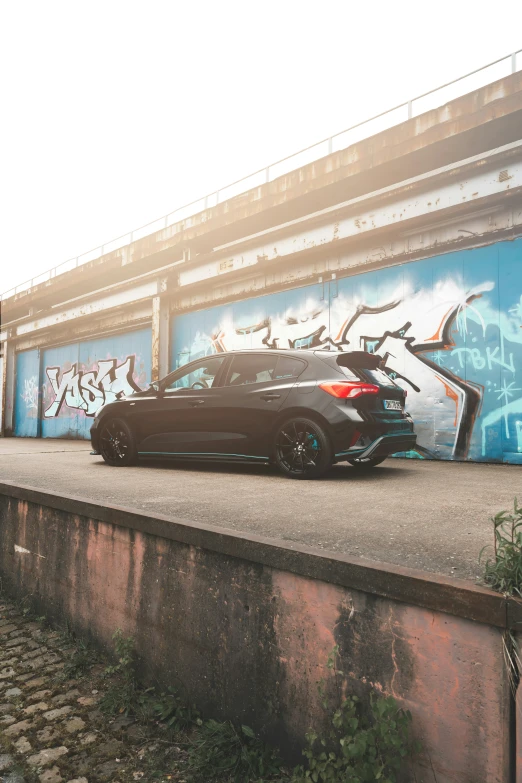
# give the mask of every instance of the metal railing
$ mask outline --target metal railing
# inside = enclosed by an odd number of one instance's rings
[[[120,249],[143,237],[182,221],[185,228],[191,226],[191,218],[203,211],[251,189],[270,182],[287,173],[319,159],[430,110],[522,69],[522,48],[512,54],[494,61],[465,75],[354,125],[347,129],[320,141],[203,197],[187,204],[162,217],[125,234],[81,255],[67,261],[1,294],[0,300],[4,300],[115,250]]]

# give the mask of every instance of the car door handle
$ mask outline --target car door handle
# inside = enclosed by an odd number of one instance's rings
[[[261,395],[261,399],[268,401],[279,399],[282,396],[279,394],[268,392],[268,393]]]
[[[203,399],[196,399],[198,400],[194,400],[189,403],[191,407],[195,407],[204,404],[205,400]]]

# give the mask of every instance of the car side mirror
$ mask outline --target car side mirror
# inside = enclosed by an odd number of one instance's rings
[[[150,389],[151,387],[154,391],[158,392],[160,391],[160,387],[159,383],[155,382],[154,382],[150,384]]]

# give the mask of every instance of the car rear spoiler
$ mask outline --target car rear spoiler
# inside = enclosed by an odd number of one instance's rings
[[[339,353],[336,359],[338,365],[351,368],[372,369],[377,369],[380,367],[383,360],[381,356],[377,354],[373,354],[363,351],[351,351],[353,352]]]

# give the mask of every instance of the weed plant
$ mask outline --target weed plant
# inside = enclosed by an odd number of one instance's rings
[[[319,685],[322,706],[330,717],[330,730],[323,737],[313,730],[307,734],[307,745],[304,751],[307,763],[290,772],[284,769],[277,752],[263,743],[249,726],[236,727],[231,721],[201,720],[199,713],[185,702],[178,691],[173,688],[159,694],[154,688],[144,689],[139,685],[136,674],[136,661],[133,640],[116,631],[114,638],[117,662],[106,669],[106,676],[111,678],[110,686],[100,702],[101,710],[110,715],[130,715],[143,722],[153,720],[171,729],[173,734],[185,733],[188,756],[187,782],[196,783],[319,783],[396,783],[404,759],[419,748],[408,740],[412,714],[399,707],[394,698],[370,695],[369,709],[365,710],[356,695],[343,696],[339,679],[345,675],[335,667],[339,649],[335,647],[328,661],[328,668],[333,670],[337,691],[336,704],[326,694],[324,684]]]
[[[484,581],[493,589],[507,596],[515,596],[522,597],[522,510],[515,497],[513,512],[501,511],[492,518],[494,538],[493,549],[493,557],[486,560],[484,566]],[[481,550],[479,557],[479,562],[483,563],[485,551],[492,546],[488,545]]]
[[[381,783],[396,783],[405,759],[420,750],[419,743],[410,741],[409,736],[412,717],[410,712],[400,708],[393,697],[381,697],[371,692],[369,713],[363,709],[360,701],[356,695],[343,696],[339,680],[344,678],[344,673],[335,667],[339,649],[336,645],[328,661],[328,668],[333,670],[337,686],[337,708],[326,694],[323,682],[319,685],[322,707],[331,717],[331,728],[325,737],[312,731],[306,735],[307,745],[304,754],[308,761],[307,768],[299,768],[294,771],[292,783]]]
[[[229,721],[221,722],[210,720],[202,724],[189,750],[189,768],[195,781],[203,783],[216,780],[221,781],[229,779],[235,783],[242,783],[280,776],[282,763],[275,751],[264,745],[251,728],[243,725],[239,730]]]
[[[201,724],[199,712],[185,701],[177,690],[170,686],[166,692],[158,692],[155,687],[143,688],[139,683],[136,672],[136,657],[133,639],[124,637],[120,629],[113,636],[117,663],[106,668],[105,676],[111,679],[111,683],[100,702],[100,710],[106,714],[132,716],[142,721],[157,720],[174,732],[183,731],[192,726]]]

